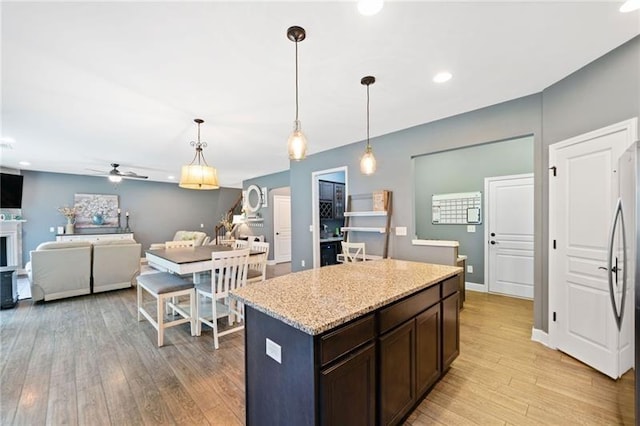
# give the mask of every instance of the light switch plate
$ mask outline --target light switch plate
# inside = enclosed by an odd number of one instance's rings
[[[406,236],[407,234],[407,227],[396,227],[395,230],[395,234],[398,236]]]
[[[277,362],[281,364],[281,346],[276,343],[268,338],[266,338],[266,354]]]
[[[467,225],[467,232],[471,233],[475,233],[476,231],[476,226],[474,225]]]
[[[467,265],[467,273],[473,273],[473,265]]]

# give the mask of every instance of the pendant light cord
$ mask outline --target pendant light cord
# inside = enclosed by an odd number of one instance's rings
[[[369,84],[367,84],[367,148],[370,148],[369,135]]]
[[[295,44],[295,76],[296,96],[296,113],[295,120],[298,121],[298,112],[299,108],[298,101],[298,41],[296,41]]]

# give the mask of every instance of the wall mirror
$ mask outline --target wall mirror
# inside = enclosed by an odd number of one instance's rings
[[[258,186],[254,185],[250,185],[246,192],[246,205],[245,203],[246,208],[249,213],[256,213],[263,205],[263,192]]]

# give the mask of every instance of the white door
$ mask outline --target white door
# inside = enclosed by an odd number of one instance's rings
[[[611,305],[606,271],[599,268],[607,266],[608,236],[617,196],[617,178],[615,169],[620,156],[633,140],[635,120],[608,127],[550,146],[549,209],[549,330],[550,344],[613,378],[617,378],[629,368],[628,362],[620,363],[620,341],[630,341],[625,336],[622,340],[618,330]]]
[[[291,200],[290,196],[274,195],[274,206],[273,210],[274,218],[274,245],[273,249],[275,263],[291,262]]]
[[[529,298],[533,298],[534,242],[534,205],[533,178],[531,174],[521,175],[485,178],[486,219],[485,228],[487,247],[487,263],[485,280],[488,284],[488,291],[514,296]]]

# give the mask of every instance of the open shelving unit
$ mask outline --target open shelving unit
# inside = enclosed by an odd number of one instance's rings
[[[378,233],[384,235],[384,242],[382,258],[388,258],[388,248],[392,210],[392,191],[386,191],[386,197],[384,200],[384,210],[373,210],[373,193],[367,194],[349,195],[347,198],[347,207],[344,213],[345,221],[345,226],[341,228],[344,235],[344,240],[349,242],[349,235],[353,232],[359,232]],[[387,217],[384,226],[352,226],[352,219],[358,217]],[[371,210],[364,210],[352,211],[353,205],[355,200],[366,200],[371,198]],[[371,256],[367,255],[368,258],[379,258],[379,256]]]

